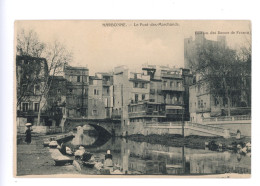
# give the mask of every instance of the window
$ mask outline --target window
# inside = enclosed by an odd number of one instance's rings
[[[73,89],[69,89],[69,93],[73,93]]]
[[[94,89],[94,95],[99,95],[99,91],[96,89]]]
[[[140,88],[145,88],[145,83],[142,83],[142,87]]]
[[[167,82],[165,80],[163,83],[164,88],[165,87],[167,86]]]
[[[98,115],[98,111],[96,110],[92,110],[92,114],[93,116],[97,116]]]
[[[80,82],[80,76],[77,76],[77,82]]]
[[[145,94],[142,94],[142,100],[145,100]]]
[[[171,88],[173,86],[173,82],[171,80],[170,85]]]
[[[138,88],[138,83],[136,81],[134,84],[134,88]]]
[[[37,112],[39,111],[39,103],[34,103],[34,111]]]
[[[138,94],[135,94],[135,102],[138,102]]]
[[[57,93],[61,93],[61,89],[59,89],[58,88]]]
[[[28,112],[29,107],[29,103],[22,103],[22,111],[26,112],[27,110]]]
[[[34,94],[35,94],[40,90],[40,86],[38,85],[34,85]]]

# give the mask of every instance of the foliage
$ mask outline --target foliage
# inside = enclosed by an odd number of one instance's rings
[[[239,102],[241,96],[241,90],[245,89],[245,87],[252,89],[246,82],[247,77],[251,75],[251,58],[248,56],[243,62],[236,51],[226,47],[215,45],[210,45],[207,47],[199,47],[197,52],[198,56],[198,60],[197,71],[201,75],[202,79],[206,83],[208,87],[208,91],[215,97],[219,99],[219,103],[221,103],[228,108],[228,115],[230,115],[230,111],[231,103],[235,101],[235,102]]]
[[[36,32],[32,30],[25,31],[27,30],[22,29],[17,35],[17,55],[21,56],[36,57],[41,57],[47,59],[47,64],[46,73],[48,74],[46,78],[40,77],[38,72],[33,70],[35,70],[33,66],[29,66],[27,70],[24,67],[22,70],[26,74],[31,72],[36,74],[34,80],[27,78],[28,82],[24,82],[29,88],[33,84],[40,79],[43,81],[41,85],[40,94],[38,118],[38,125],[40,122],[41,112],[48,101],[43,98],[48,98],[50,89],[54,76],[61,74],[63,69],[63,66],[69,63],[72,59],[72,53],[68,50],[64,44],[58,41],[54,41],[53,43],[45,43],[40,41],[38,36]],[[20,100],[26,99],[26,94],[19,92]],[[19,106],[20,102],[16,104]]]
[[[16,49],[17,47],[17,53],[22,56],[41,57],[42,54],[46,46],[43,42],[40,41],[38,35],[35,31],[31,30],[26,31],[26,30],[23,29],[19,31],[17,35],[17,44]]]

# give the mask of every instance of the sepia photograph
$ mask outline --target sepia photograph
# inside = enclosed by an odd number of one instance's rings
[[[14,177],[119,177],[140,178],[144,177],[231,178],[251,178],[251,66],[251,32],[251,22],[247,20],[48,20],[17,20],[14,24],[14,101],[13,105],[14,119]]]

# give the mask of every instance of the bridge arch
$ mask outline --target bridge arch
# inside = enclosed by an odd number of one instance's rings
[[[82,119],[78,119],[72,118],[74,119],[66,119],[66,121],[64,123],[64,131],[67,132],[71,131],[78,126],[82,126],[86,125],[86,124],[91,126],[102,135],[113,136],[119,136],[121,129],[121,123],[120,121],[108,120],[96,120]]]

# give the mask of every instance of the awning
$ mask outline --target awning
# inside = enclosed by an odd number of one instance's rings
[[[166,105],[166,109],[179,109],[179,110],[184,108],[180,106],[178,106]]]

